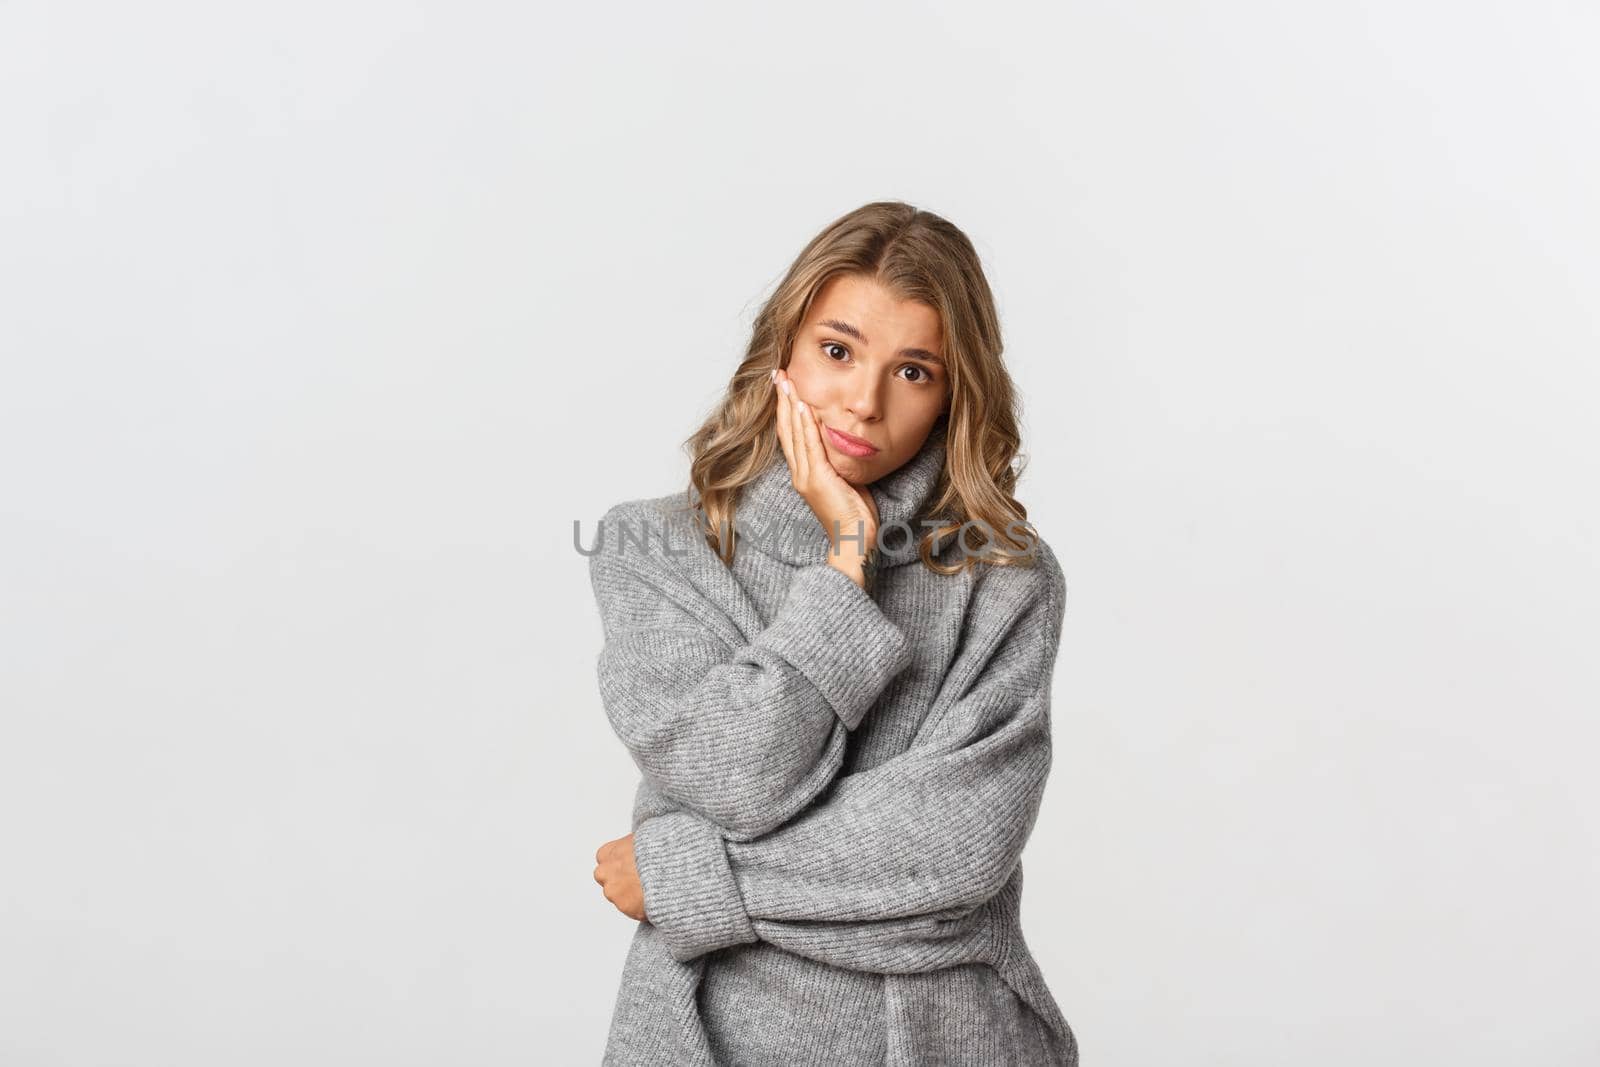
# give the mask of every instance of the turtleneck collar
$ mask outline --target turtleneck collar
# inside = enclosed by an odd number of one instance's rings
[[[748,544],[761,553],[797,565],[827,562],[830,544],[827,530],[793,485],[786,457],[779,451],[770,465],[743,487],[736,508],[735,522],[741,546]],[[940,416],[917,453],[904,464],[869,485],[878,513],[883,549],[881,566],[890,567],[917,560],[917,544],[927,530],[917,522],[932,499],[946,461],[947,416]],[[912,536],[907,540],[905,529],[889,530],[891,524],[899,522],[909,527]]]

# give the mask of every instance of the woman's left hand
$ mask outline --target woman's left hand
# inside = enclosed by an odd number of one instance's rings
[[[606,843],[597,850],[594,878],[602,887],[605,897],[623,913],[638,921],[646,921],[643,892],[636,866],[633,845],[633,833]]]

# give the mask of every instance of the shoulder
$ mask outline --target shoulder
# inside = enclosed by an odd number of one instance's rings
[[[680,491],[656,496],[632,498],[613,503],[602,513],[600,520],[609,528],[617,528],[628,524],[661,523],[665,521],[687,521],[688,497]]]
[[[660,580],[670,572],[683,569],[687,561],[711,554],[700,532],[697,514],[690,505],[688,495],[680,491],[661,495],[626,499],[608,506],[594,526],[587,551],[589,570],[594,574],[648,570]]]
[[[739,589],[725,578],[727,569],[703,536],[698,512],[692,507],[687,492],[623,500],[605,509],[585,550],[592,588],[607,628],[645,625],[655,629],[665,622],[675,625],[690,621],[727,643],[737,638],[737,628],[728,623],[730,591]]]
[[[1064,571],[1054,550],[1044,538],[1035,531],[1032,536],[1034,563],[1029,569],[1033,575],[1033,584],[1040,594],[1056,600],[1064,600],[1066,589]]]
[[[1001,685],[1032,693],[1049,678],[1062,638],[1066,586],[1062,566],[1050,545],[1033,530],[1027,558],[1003,565],[979,561],[971,566],[970,590],[962,620],[962,655],[971,666],[961,669],[980,671]]]
[[[661,495],[628,499],[613,504],[602,513],[597,531],[603,533],[606,541],[613,544],[623,537],[629,538],[629,548],[649,540],[652,551],[659,550],[664,534],[669,533],[680,544],[685,533],[693,533],[697,528],[696,515],[685,492],[680,491]]]
[[[1066,596],[1066,582],[1063,569],[1053,548],[1036,530],[1031,528],[1025,540],[1030,547],[1029,557],[1021,561],[1003,565],[980,563],[975,565],[974,588],[976,596],[1003,602],[1020,611],[1043,607],[1059,615],[1064,605]]]
[[[964,609],[963,630],[980,647],[995,642],[1007,644],[1020,635],[1033,635],[1021,642],[1021,646],[1054,650],[1060,643],[1064,623],[1066,584],[1063,569],[1053,547],[1034,529],[1029,528],[1031,552],[1025,560],[1007,564],[975,563],[972,569],[971,592]]]

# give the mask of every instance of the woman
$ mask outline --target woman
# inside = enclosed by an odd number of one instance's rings
[[[970,240],[945,219],[899,202],[878,202],[844,215],[807,244],[761,312],[723,402],[693,437],[690,491],[617,504],[605,514],[588,561],[605,633],[598,682],[609,721],[643,772],[629,835],[600,846],[594,875],[615,907],[638,921],[615,1005],[605,1063],[1076,1064],[1076,1043],[1020,933],[1021,852],[1034,823],[1051,761],[1049,695],[1064,606],[1063,572],[1013,496],[1019,435],[993,298]]]

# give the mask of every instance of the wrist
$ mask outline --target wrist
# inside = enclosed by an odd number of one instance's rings
[[[881,555],[874,544],[864,552],[853,550],[844,552],[834,551],[829,553],[829,563],[848,577],[869,594],[874,593]]]
[[[828,564],[847,576],[861,588],[865,588],[866,578],[863,567],[863,559],[860,554],[852,552],[842,554],[835,552],[830,554]]]

